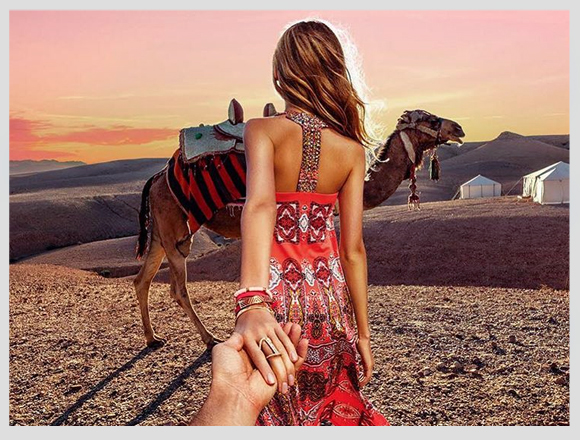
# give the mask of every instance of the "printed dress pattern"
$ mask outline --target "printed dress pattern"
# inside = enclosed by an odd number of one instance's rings
[[[290,112],[285,115],[303,127],[303,156],[297,192],[276,192],[277,215],[272,244],[269,287],[274,294],[273,308],[278,322],[283,323],[290,321],[301,325],[304,337],[310,339],[306,362],[297,374],[296,383],[286,395],[277,392],[269,405],[259,414],[257,425],[390,425],[387,421],[360,392],[358,378],[360,373],[357,361],[356,338],[357,334],[352,305],[339,258],[338,244],[334,226],[333,208],[339,193],[328,194],[315,192],[320,148],[320,130],[328,125],[315,116],[302,112]]]

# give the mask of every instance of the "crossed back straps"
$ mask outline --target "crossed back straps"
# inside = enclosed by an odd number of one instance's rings
[[[291,110],[279,114],[285,114],[287,118],[301,125],[302,129],[302,158],[296,191],[301,192],[315,192],[317,184],[321,142],[321,130],[330,126],[318,117],[309,113]]]

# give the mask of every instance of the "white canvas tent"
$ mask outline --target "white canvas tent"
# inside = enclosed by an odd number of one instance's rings
[[[480,174],[460,186],[460,199],[478,198],[487,197],[501,196],[501,185],[500,183],[483,176]]]
[[[524,176],[523,179],[523,197],[531,196],[534,201],[543,204],[556,204],[569,203],[569,164],[561,161]]]

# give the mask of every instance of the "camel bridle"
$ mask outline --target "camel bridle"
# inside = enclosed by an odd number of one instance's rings
[[[441,144],[441,132],[443,120],[442,118],[438,117],[438,129],[436,130],[430,128],[415,122],[404,123],[399,123],[396,128],[403,143],[408,156],[412,163],[412,165],[416,165],[416,153],[413,145],[409,137],[404,130],[408,129],[412,129],[420,131],[429,135],[435,139],[435,147]]]

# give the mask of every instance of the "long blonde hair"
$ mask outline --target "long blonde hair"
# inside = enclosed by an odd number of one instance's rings
[[[295,106],[319,117],[339,133],[361,143],[373,156],[378,143],[369,124],[367,106],[355,84],[362,88],[366,88],[359,66],[353,64],[358,60],[352,59],[356,51],[346,32],[337,28],[329,23],[318,19],[310,19],[292,24],[284,31],[279,40],[273,56],[273,65],[274,87],[283,99]],[[347,61],[341,42],[336,34],[340,34],[350,50],[351,59]]]

